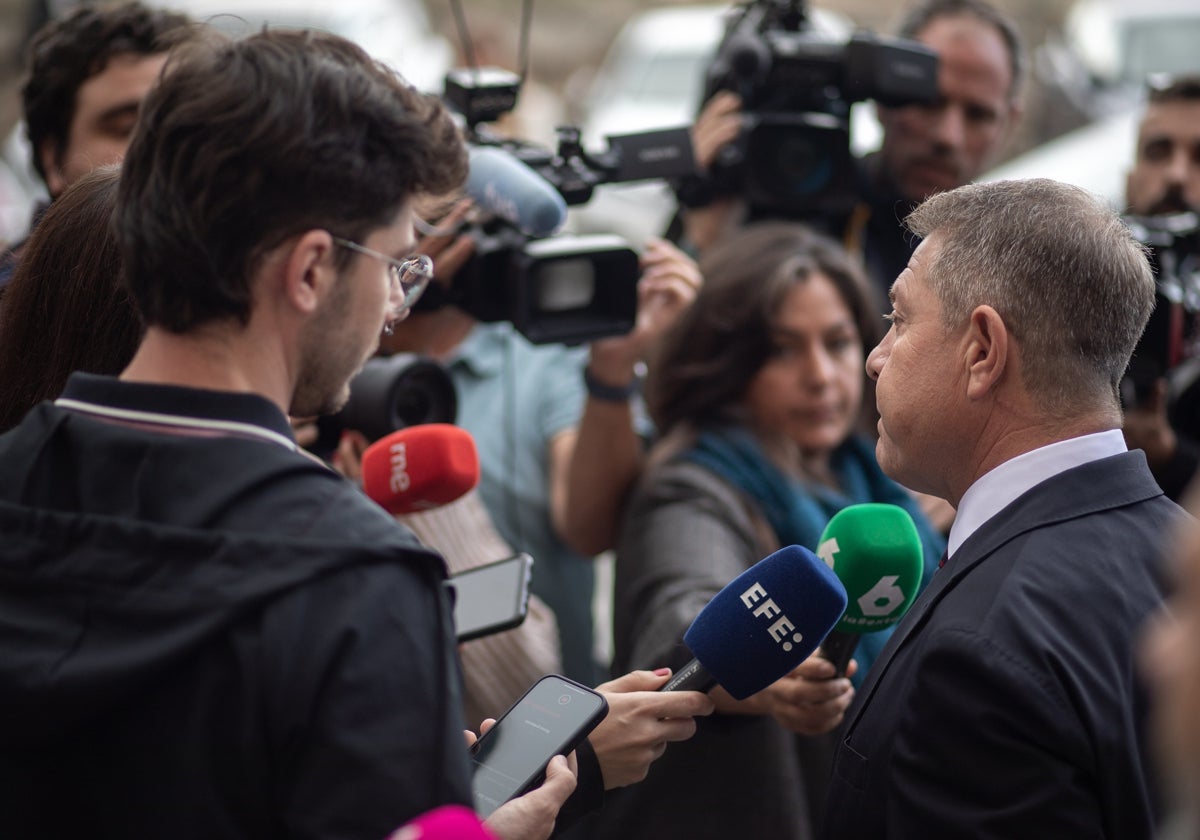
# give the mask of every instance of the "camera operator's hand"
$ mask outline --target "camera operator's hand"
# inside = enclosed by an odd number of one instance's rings
[[[731,91],[718,91],[705,105],[692,128],[692,144],[698,171],[706,172],[711,168],[721,149],[736,139],[741,129],[741,99]],[[725,195],[716,197],[702,206],[692,206],[681,209],[685,238],[700,254],[721,238],[728,231],[741,225],[746,207],[739,196]]]
[[[288,417],[298,446],[304,449],[309,449],[317,442],[319,435],[317,424],[317,418],[313,417],[305,418]]]
[[[616,386],[628,384],[633,378],[636,362],[644,360],[664,333],[694,300],[703,280],[695,261],[675,245],[660,239],[650,239],[641,258],[642,273],[638,285],[638,309],[634,328],[626,335],[597,340],[591,344],[589,366],[592,376],[602,382]]]
[[[719,91],[706,103],[691,130],[693,150],[697,168],[703,172],[707,172],[715,160],[720,149],[737,138],[741,128],[741,98],[729,91]]]
[[[331,460],[331,465],[347,479],[359,484],[362,482],[362,458],[369,445],[367,438],[356,430],[348,429],[343,431]]]
[[[560,434],[551,444],[551,515],[556,531],[574,550],[592,556],[612,547],[626,494],[641,469],[642,443],[635,430],[629,400],[634,391],[636,363],[644,358],[668,327],[695,298],[702,279],[695,262],[680,249],[662,240],[650,241],[642,258],[643,273],[638,285],[638,312],[633,330],[626,335],[594,341],[591,345],[588,364],[589,394],[577,432]],[[596,394],[597,384],[615,393],[616,397]]]
[[[1146,400],[1125,410],[1123,431],[1127,445],[1130,449],[1140,449],[1144,451],[1148,463],[1152,468],[1166,464],[1178,451],[1178,438],[1168,419],[1168,382],[1164,379],[1158,379]]]

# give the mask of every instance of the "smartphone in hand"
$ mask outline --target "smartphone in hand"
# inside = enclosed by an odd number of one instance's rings
[[[554,755],[570,753],[604,718],[608,709],[607,701],[598,692],[558,675],[548,675],[538,681],[472,746],[474,807],[485,818],[505,802],[537,786],[543,780],[546,766]]]
[[[457,639],[460,643],[519,626],[526,619],[533,559],[525,552],[511,557],[459,572],[450,576],[446,583],[454,592],[453,615]]]

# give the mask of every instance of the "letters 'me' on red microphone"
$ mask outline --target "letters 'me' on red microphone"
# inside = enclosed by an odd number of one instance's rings
[[[407,514],[431,509],[457,500],[476,486],[480,477],[480,467],[474,440],[468,432],[452,424],[423,424],[399,430],[380,439],[367,448],[362,459],[362,477],[364,490],[370,498],[392,514]]]
[[[842,615],[848,603],[845,588],[833,571],[810,550],[796,545],[784,547],[751,567],[718,592],[695,618],[683,638],[694,657],[660,691],[689,690],[707,691],[719,683],[734,699],[743,700],[782,678],[812,654]]]

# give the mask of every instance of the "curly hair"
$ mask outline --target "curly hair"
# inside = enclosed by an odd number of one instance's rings
[[[327,32],[268,30],[235,42],[215,34],[174,50],[160,81],[146,98],[124,163],[115,221],[130,289],[147,323],[180,334],[208,321],[234,319],[247,324],[251,306],[250,280],[260,259],[292,235],[321,228],[353,241],[390,222],[409,199],[451,192],[461,186],[467,171],[467,152],[458,126],[437,97],[421,93],[351,42]]]
[[[80,6],[64,17],[48,24],[38,31],[30,45],[27,61],[28,70],[22,88],[23,112],[35,168],[44,181],[48,176],[39,152],[46,141],[51,139],[60,151],[68,147],[78,91],[87,80],[103,72],[112,58],[121,55],[151,55],[165,53],[195,32],[195,25],[184,14],[149,8],[135,2],[112,7]]]

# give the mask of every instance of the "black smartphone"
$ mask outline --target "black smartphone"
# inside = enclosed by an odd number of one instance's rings
[[[546,765],[556,754],[569,754],[604,718],[609,708],[605,698],[598,692],[559,675],[548,675],[539,680],[472,746],[474,807],[485,818],[506,801],[535,787],[543,781]]]
[[[527,614],[531,574],[533,559],[525,552],[451,575],[446,584],[455,590],[453,615],[458,643],[516,627],[523,622]]]

